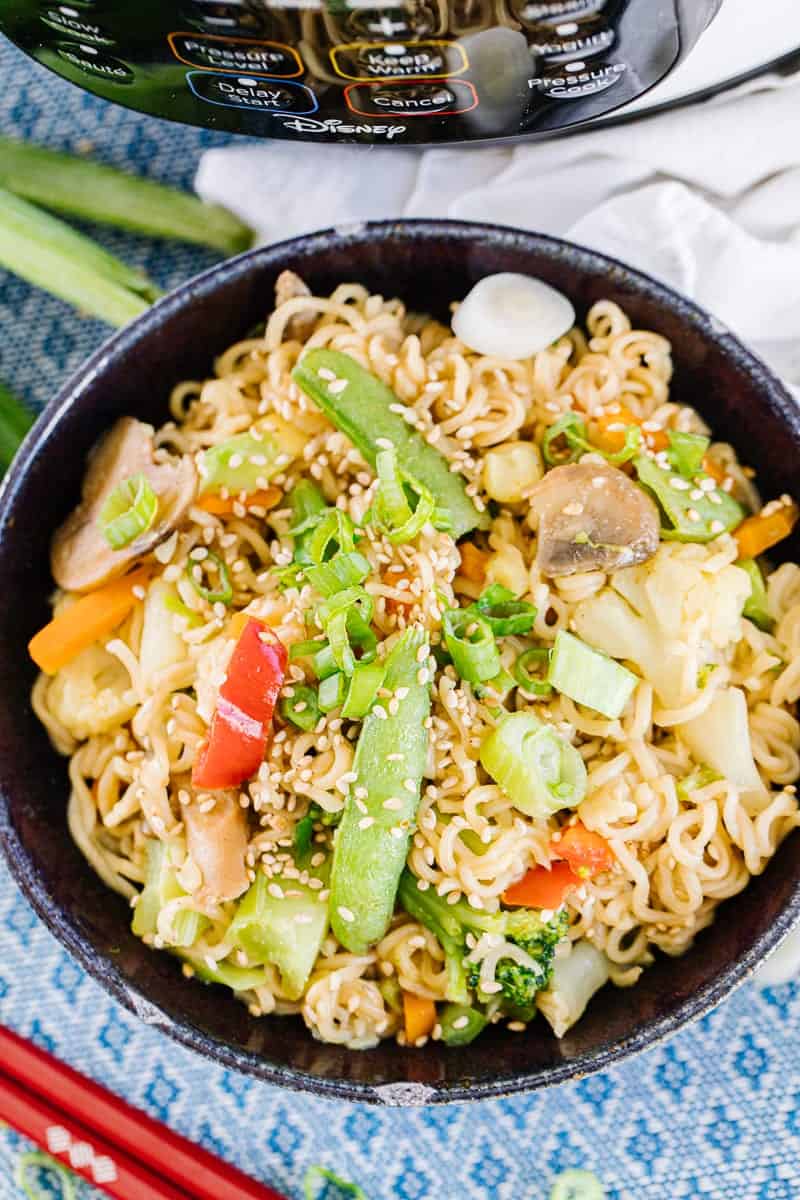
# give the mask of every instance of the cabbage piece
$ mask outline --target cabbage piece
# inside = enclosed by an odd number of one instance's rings
[[[764,798],[767,790],[759,774],[752,755],[746,696],[740,688],[726,688],[718,691],[708,709],[698,717],[676,727],[676,733],[688,747],[695,761],[708,766],[736,785],[743,797]]]
[[[687,652],[683,647],[700,639],[693,652],[698,670],[720,659],[722,650],[739,639],[742,608],[751,591],[748,574],[732,564],[713,574],[701,570],[710,552],[699,546],[661,546],[655,557],[646,564],[616,572],[611,578],[609,587],[577,605],[574,617],[574,630],[582,639],[613,657],[631,660],[654,688],[662,704],[670,709],[690,702],[698,692],[696,673],[687,671]]]
[[[557,1037],[562,1037],[582,1016],[591,998],[609,980],[609,965],[606,956],[588,940],[582,939],[573,943],[568,954],[562,956],[557,954],[550,984],[547,988],[537,994],[537,1007],[548,1021]]]
[[[165,603],[169,598],[178,599],[176,590],[160,578],[151,583],[145,600],[142,632],[139,657],[143,683],[148,690],[152,690],[155,678],[161,671],[184,660],[187,655],[187,644],[173,628],[173,615]]]
[[[48,689],[48,702],[56,717],[77,740],[84,740],[94,735],[105,733],[125,723],[135,715],[137,707],[128,672],[119,660],[102,646],[95,644],[85,649],[53,677]]]

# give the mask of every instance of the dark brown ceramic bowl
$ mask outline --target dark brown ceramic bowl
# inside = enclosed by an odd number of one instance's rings
[[[676,363],[673,397],[692,404],[756,467],[766,496],[793,490],[800,447],[800,414],[779,382],[727,331],[688,301],[617,262],[560,241],[503,228],[447,222],[400,222],[308,236],[247,254],[213,269],[177,290],[105,344],[67,384],[42,415],[1,489],[0,515],[0,841],[16,880],[42,919],[89,973],[123,1004],[176,1039],[225,1065],[273,1083],[346,1099],[389,1104],[439,1102],[489,1097],[551,1085],[602,1068],[653,1043],[709,1009],[742,981],[777,943],[800,911],[800,837],[790,837],[762,876],[721,909],[716,922],[679,963],[663,957],[632,990],[604,989],[579,1024],[560,1042],[539,1021],[523,1037],[495,1028],[463,1050],[430,1043],[421,1053],[389,1042],[363,1053],[315,1042],[298,1019],[255,1019],[223,990],[184,979],[174,958],[150,951],[129,932],[129,908],[97,879],[69,838],[64,815],[68,791],[66,762],[54,753],[28,702],[34,671],[26,653],[26,641],[48,617],[48,536],[77,500],[86,453],[100,433],[125,412],[160,424],[170,388],[181,379],[203,377],[217,354],[265,317],[276,277],[287,266],[301,273],[316,293],[326,293],[343,280],[357,280],[376,291],[447,319],[448,305],[489,272],[516,271],[541,277],[570,296],[581,318],[594,301],[608,297],[625,307],[635,325],[660,332],[672,342]]]

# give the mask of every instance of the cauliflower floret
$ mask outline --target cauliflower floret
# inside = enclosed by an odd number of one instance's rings
[[[87,648],[54,676],[48,687],[47,701],[58,720],[79,740],[110,731],[129,721],[135,714],[137,706],[127,670],[119,660],[98,644]]]
[[[633,661],[652,685],[661,703],[670,709],[689,703],[699,691],[698,675],[704,667],[720,661],[724,650],[739,639],[742,608],[751,590],[746,572],[731,564],[714,573],[702,571],[710,552],[704,546],[662,545],[650,562],[614,573],[609,587],[577,605],[573,620],[576,633],[590,644],[613,657]]]

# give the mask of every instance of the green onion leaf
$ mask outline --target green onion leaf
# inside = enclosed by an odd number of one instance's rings
[[[686,479],[692,480],[702,472],[702,464],[710,443],[710,438],[701,435],[669,430],[668,435],[669,446],[666,452],[670,464],[677,473]]]
[[[207,449],[200,455],[198,466],[201,481],[200,494],[218,493],[227,490],[230,494],[249,493],[257,490],[280,470],[276,461],[281,453],[276,443],[268,437],[257,437],[250,433],[237,435]]]
[[[100,512],[100,524],[103,535],[112,549],[118,550],[127,546],[152,526],[158,510],[158,497],[146,477],[141,472],[121,482],[109,495]]]
[[[588,440],[586,424],[576,413],[570,411],[548,428],[544,435],[542,445],[542,453],[546,463],[550,466],[564,465],[576,461],[581,455],[593,449]],[[564,441],[560,448],[557,443]]]
[[[326,597],[331,596],[342,590],[355,587],[367,577],[370,571],[370,565],[367,559],[357,551],[337,552],[330,561],[314,564],[304,567],[304,576],[320,594]]]
[[[293,852],[296,864],[302,868],[306,865],[307,861],[310,857],[313,844],[314,822],[314,815],[310,812],[298,821],[295,827],[293,841]]]
[[[322,639],[315,639],[294,643],[289,649],[289,655],[290,661],[296,661],[301,658],[312,657],[319,651],[325,648],[326,644]]]
[[[488,773],[507,794],[518,809],[530,816],[544,819],[565,808],[576,808],[585,796],[587,774],[583,759],[574,747],[531,713],[517,712],[507,716],[485,737],[480,750],[480,761]]]
[[[637,676],[606,655],[588,645],[567,631],[561,630],[557,635],[551,654],[547,680],[558,691],[574,701],[592,709],[611,719],[619,718],[638,682]]]
[[[121,326],[143,313],[161,293],[148,279],[63,222],[22,199],[0,188],[0,265],[31,283],[112,325]]]
[[[715,486],[713,491],[707,492],[698,487],[684,487],[686,481],[681,477],[676,479],[682,486],[677,488],[675,471],[663,469],[651,457],[639,456],[633,460],[640,484],[654,496],[660,507],[662,515],[662,539],[705,543],[737,527],[744,518],[744,511],[740,504],[724,491]],[[711,476],[698,477],[699,482]]]
[[[550,656],[550,649],[543,647],[532,647],[519,655],[513,667],[512,672],[516,683],[528,693],[545,699],[553,694],[553,687],[546,679]]]
[[[343,705],[347,689],[346,678],[342,672],[337,671],[329,675],[320,682],[317,699],[320,712],[327,713]]]
[[[229,211],[215,204],[206,204],[191,194],[71,154],[0,137],[0,186],[46,208],[151,236],[164,237],[210,246],[229,256],[250,248],[253,232]]]
[[[377,526],[392,544],[401,544],[414,540],[426,523],[435,519],[436,507],[431,492],[398,467],[396,451],[392,448],[384,448],[376,454],[376,472],[379,480],[373,505],[373,517]]]
[[[179,599],[178,595],[169,590],[164,592],[163,599],[164,606],[168,611],[185,619],[188,623],[189,627],[195,627],[203,624],[203,618],[200,613],[196,612],[190,608]]]
[[[501,668],[501,661],[494,634],[489,623],[471,608],[446,610],[443,616],[444,640],[456,671],[461,678],[471,683],[483,683],[497,676]]]
[[[523,635],[531,631],[538,612],[533,605],[527,602],[515,599],[514,594],[502,585],[495,583],[488,588],[475,603],[475,608],[489,625],[496,637],[515,635]]]
[[[344,1179],[330,1170],[318,1165],[310,1165],[307,1170],[304,1179],[304,1200],[314,1200],[319,1197],[318,1185],[328,1182],[333,1184],[340,1192],[352,1196],[354,1200],[367,1200],[366,1194],[359,1186]]]
[[[342,718],[362,720],[370,710],[384,681],[385,665],[376,661],[356,664],[351,677],[342,709]]]
[[[201,562],[190,562],[186,572],[190,582],[197,593],[210,604],[220,602],[226,605],[230,605],[233,598],[233,588],[227,567],[223,560],[209,551],[207,555]],[[218,582],[216,586],[208,587],[194,575],[198,567],[201,575],[205,575],[210,570],[216,570],[218,577]]]
[[[347,514],[336,508],[328,508],[319,520],[314,520],[306,546],[311,562],[315,564],[320,564],[331,559],[339,552],[349,553],[355,550],[355,529],[353,523]]]
[[[283,696],[279,703],[279,712],[284,719],[302,730],[307,731],[313,730],[319,720],[320,712],[315,691],[311,687],[300,685],[293,685],[293,696]]]

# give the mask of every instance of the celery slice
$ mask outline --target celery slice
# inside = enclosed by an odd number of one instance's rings
[[[254,239],[252,231],[224,207],[203,202],[196,197],[148,179],[133,176],[116,168],[62,152],[0,137],[0,186],[17,195],[52,210],[148,235],[175,239],[212,247],[226,254],[235,254],[248,248]]]
[[[639,680],[633,673],[606,655],[588,645],[562,629],[558,634],[552,651],[547,680],[554,688],[574,701],[592,709],[611,719],[619,718]]]
[[[22,199],[0,188],[0,265],[30,282],[110,324],[121,326],[144,312],[160,294],[148,279],[63,222]]]

